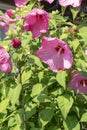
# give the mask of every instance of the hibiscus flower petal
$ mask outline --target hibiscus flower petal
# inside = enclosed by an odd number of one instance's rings
[[[81,5],[82,0],[59,0],[59,4],[62,6],[66,6],[64,7],[69,6],[77,7]]]
[[[80,73],[79,71],[74,71],[72,74],[72,78],[68,84],[68,86],[72,88],[78,93],[82,93],[87,94],[87,77],[85,77],[81,74]]]
[[[63,70],[71,68],[73,59],[72,54],[67,44],[63,41],[59,39],[55,38],[53,38],[43,37],[42,42],[42,47],[38,50],[36,54],[42,61],[43,62],[47,64],[50,68],[52,71],[57,72],[59,70]],[[65,46],[66,44],[66,48]]]
[[[25,16],[24,21],[25,19],[25,25],[24,23],[23,29],[27,31],[31,31],[32,33],[33,38],[38,38],[39,37],[44,33],[48,32],[48,21],[50,17],[48,13],[46,11],[39,9],[36,8],[34,9]]]
[[[26,0],[14,0],[15,4],[17,7],[21,7],[25,5],[27,2]]]

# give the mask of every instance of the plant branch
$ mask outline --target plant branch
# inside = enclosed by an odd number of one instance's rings
[[[21,104],[24,111],[23,116],[24,129],[25,130],[26,130],[26,114],[24,105],[25,105],[24,101],[25,91],[22,84],[22,74],[21,69],[19,69],[20,77],[20,83],[22,88],[21,92],[21,96],[22,100],[21,99]]]

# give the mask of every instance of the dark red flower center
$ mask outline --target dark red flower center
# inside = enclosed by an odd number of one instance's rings
[[[42,19],[42,14],[36,14],[37,19]]]
[[[87,79],[84,79],[80,81],[80,83],[83,87],[87,87]]]
[[[57,46],[55,49],[57,52],[61,54],[64,53],[64,48],[60,47],[62,46]]]

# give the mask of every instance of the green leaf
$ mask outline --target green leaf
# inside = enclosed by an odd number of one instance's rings
[[[9,99],[12,105],[19,104],[19,98],[21,90],[21,85],[19,83],[18,85],[12,86],[9,91],[8,95],[8,99]]]
[[[50,123],[50,121],[52,118],[54,113],[52,108],[48,107],[47,108],[41,111],[40,110],[39,117],[39,121],[42,127],[44,127],[49,121]]]
[[[32,103],[34,102],[29,102],[29,104],[27,104],[25,109],[26,113],[26,118],[27,120],[32,117],[32,114],[33,116],[36,112],[36,104]]]
[[[60,37],[62,39],[64,39],[68,37],[68,33],[62,33]]]
[[[60,85],[64,87],[65,89],[66,83],[66,78],[67,74],[66,71],[58,71],[57,76],[56,74],[56,79]]]
[[[42,84],[41,84],[37,83],[39,84],[35,84],[32,89],[31,96],[32,97],[34,97],[40,94],[42,90]]]
[[[87,112],[85,112],[82,116],[80,120],[80,122],[87,122]]]
[[[65,94],[65,95],[60,96],[57,98],[57,102],[62,114],[64,118],[65,120],[69,112],[71,107],[72,107],[73,103],[73,99],[69,94]]]
[[[62,6],[61,6],[61,12],[63,17],[66,9],[66,7]]]
[[[48,86],[49,86],[53,84],[54,83],[56,83],[56,79],[55,76],[53,76],[49,79]]]
[[[87,30],[87,26],[84,26],[79,29],[80,33],[79,34],[83,39],[86,43],[87,39],[87,35],[86,34]]]
[[[12,40],[3,40],[5,41],[0,41],[0,45],[4,47],[8,47],[8,46],[11,41]]]
[[[38,67],[43,68],[42,62],[41,62],[39,58],[33,55],[30,55],[30,57],[33,61],[33,63],[35,63]]]
[[[73,21],[77,15],[79,11],[78,9],[72,8],[71,7],[71,11],[73,16]]]
[[[73,107],[71,109],[72,112],[75,112],[79,119],[80,115],[80,112],[79,107],[73,105]]]
[[[26,71],[23,72],[22,77],[22,83],[26,83],[29,78],[31,77],[32,73],[32,71],[30,70],[26,72]]]
[[[35,102],[40,103],[47,102],[51,102],[50,98],[45,94],[41,94],[37,96],[32,100]]]
[[[51,28],[53,25],[53,29],[54,27],[56,30],[57,24],[56,26],[56,21],[54,19],[50,19]]]
[[[75,52],[77,51],[75,50],[79,47],[79,43],[80,44],[78,39],[74,39],[73,41],[70,41],[70,44],[74,51]]]
[[[11,117],[10,116],[8,123],[8,127],[12,127],[12,126],[16,125],[15,118]]]
[[[1,130],[8,130],[7,127],[3,127],[2,129],[0,126]]]
[[[42,78],[43,80],[44,72],[42,71],[38,73],[39,82],[41,82]]]
[[[17,113],[15,116],[16,122],[16,124],[21,126],[22,122],[22,120],[20,114],[21,113]],[[24,113],[23,112],[23,114],[24,114]]]
[[[51,124],[50,128],[49,126],[47,130],[61,130],[61,128],[57,128],[59,127],[54,125],[52,126]]]
[[[17,125],[13,127],[9,130],[24,130],[19,126],[21,125]]]
[[[6,98],[6,99],[1,102],[0,105],[0,113],[4,112],[6,109],[9,103],[9,99]]]
[[[32,128],[36,127],[35,126],[34,122],[28,122],[30,127]]]
[[[72,116],[68,116],[66,120],[66,121],[63,122],[64,128],[64,130],[80,130],[80,126],[79,121],[78,121],[76,116],[74,115],[70,115]]]
[[[32,128],[29,130],[41,130],[43,129],[37,128]]]

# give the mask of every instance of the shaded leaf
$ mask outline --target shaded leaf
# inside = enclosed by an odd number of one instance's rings
[[[41,111],[40,110],[39,117],[39,121],[42,127],[46,125],[52,118],[54,113],[52,108],[48,107],[47,108]]]
[[[66,120],[63,124],[64,126],[64,130],[80,130],[80,126],[79,121],[78,121],[76,116],[74,115],[75,116],[71,115],[73,116],[68,116]]]
[[[26,114],[26,118],[27,120],[32,117],[32,114],[33,116],[36,112],[36,104],[32,103],[34,102],[29,102],[29,104],[27,104],[25,110]]]

